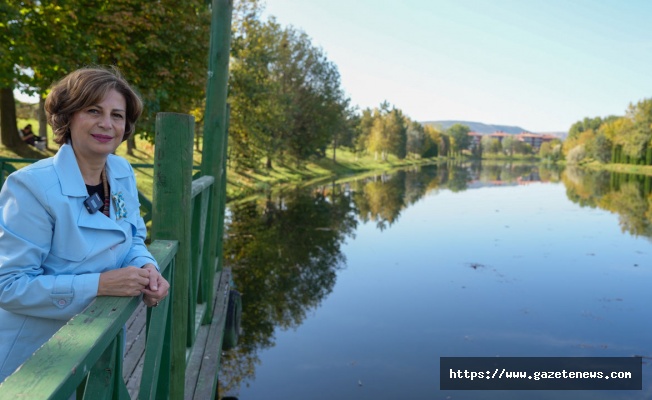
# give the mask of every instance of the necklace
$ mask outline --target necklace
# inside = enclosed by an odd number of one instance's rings
[[[108,218],[110,215],[110,196],[108,187],[108,183],[106,175],[106,166],[104,166],[101,175],[104,193],[104,205],[103,212]]]

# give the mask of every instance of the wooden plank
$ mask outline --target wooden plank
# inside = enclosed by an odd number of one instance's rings
[[[141,302],[137,309],[128,321],[126,325],[127,330],[126,333],[125,358],[123,368],[125,379],[133,373],[139,358],[143,355],[145,346],[146,336],[146,308],[145,304]]]
[[[184,399],[203,400],[215,398],[222,346],[230,288],[231,272],[228,268],[217,274],[216,274],[214,283],[215,291],[212,323],[209,325],[203,325],[201,329],[205,329],[206,339],[203,344],[202,348],[197,347],[197,342],[193,352],[193,363],[192,370],[187,369],[186,373],[187,379]],[[194,376],[189,379],[188,374],[196,374],[196,379]],[[198,360],[201,360],[199,368],[194,370],[197,366]]]
[[[196,387],[203,356],[203,350],[206,345],[206,341],[208,337],[209,325],[204,325],[198,330],[194,346],[189,358],[186,368],[185,387],[185,397],[192,396],[193,393]]]

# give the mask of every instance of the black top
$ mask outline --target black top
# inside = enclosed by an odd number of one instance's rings
[[[89,196],[91,196],[95,193],[97,193],[100,198],[101,199],[103,204],[102,205],[98,210],[98,211],[103,213],[105,208],[104,201],[105,197],[104,189],[102,181],[100,184],[92,186],[90,185],[86,185],[86,188]]]

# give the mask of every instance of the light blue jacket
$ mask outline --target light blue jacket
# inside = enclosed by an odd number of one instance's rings
[[[88,194],[71,145],[65,143],[54,156],[31,165],[9,175],[0,193],[0,383],[72,317],[86,308],[96,296],[101,272],[128,266],[140,267],[147,263],[157,264],[144,244],[146,229],[140,214],[137,190],[133,170],[125,159],[111,154],[107,161],[107,172],[112,198],[121,193],[126,216],[116,219],[116,203],[112,200],[109,219],[100,211],[90,214],[82,204]]]

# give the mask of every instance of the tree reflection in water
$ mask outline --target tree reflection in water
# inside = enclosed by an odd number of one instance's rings
[[[359,221],[376,223],[377,229],[384,230],[397,221],[402,211],[426,195],[443,189],[458,191],[487,186],[519,185],[534,182],[562,182],[566,185],[568,198],[582,206],[599,207],[619,214],[622,229],[635,235],[652,236],[652,203],[650,195],[650,177],[631,176],[553,167],[498,163],[464,165],[444,164],[436,166],[414,167],[404,170],[364,177],[312,188],[298,188],[268,195],[258,200],[229,205],[224,251],[225,263],[233,269],[236,286],[243,294],[242,331],[238,347],[222,356],[221,386],[225,391],[236,390],[243,384],[254,380],[260,352],[274,346],[274,329],[288,329],[300,326],[309,311],[317,308],[334,287],[338,270],[345,266],[345,258],[340,248],[347,237],[353,237]]]
[[[239,386],[242,381],[254,377],[259,351],[274,346],[274,332],[276,328],[287,329],[301,325],[308,311],[317,307],[334,286],[337,270],[343,266],[345,261],[339,247],[346,237],[354,233],[357,223],[348,194],[341,191],[328,193],[324,189],[313,191],[298,189],[275,197],[269,196],[262,201],[231,205],[224,246],[225,262],[233,268],[236,287],[241,291],[243,300],[242,329],[238,347],[223,356],[222,385],[227,389]]]
[[[636,236],[644,236],[652,239],[652,176],[616,173],[611,173],[604,171],[593,171],[569,167],[564,171],[563,180],[567,190],[567,195],[570,200],[584,207],[597,207],[618,214],[621,230]]]

